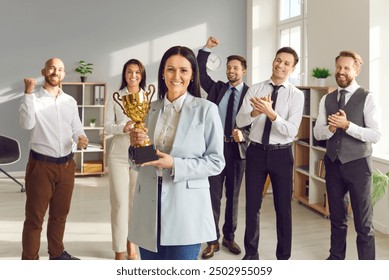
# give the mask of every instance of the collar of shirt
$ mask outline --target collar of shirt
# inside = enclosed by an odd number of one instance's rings
[[[164,109],[171,104],[172,104],[173,108],[174,109],[176,113],[180,113],[182,109],[183,105],[184,102],[188,94],[188,92],[186,92],[178,98],[172,102],[170,102],[167,98],[167,94],[165,95],[164,102]]]
[[[130,93],[127,88],[126,86],[125,88],[123,88],[121,92],[124,94],[122,95],[127,95],[132,94],[134,93]],[[144,91],[141,87],[139,92],[141,93],[145,92]]]
[[[35,93],[37,95],[35,96],[40,96],[47,95],[53,98],[58,98],[63,95],[63,92],[61,88],[59,86],[58,88],[59,92],[57,96],[58,97],[53,96],[55,95],[49,92],[42,86],[41,86],[40,90]]]
[[[287,80],[284,81],[284,82],[280,84],[283,88],[288,88],[288,85],[291,83]],[[270,85],[274,86],[277,84],[275,83],[270,79],[269,80],[269,84],[272,84]]]
[[[345,99],[345,103],[346,105],[348,101],[358,88],[360,87],[356,81],[354,80],[348,87],[344,88],[338,87],[338,93],[337,100],[339,100],[340,96],[340,90],[346,90]]]
[[[348,94],[349,93],[353,94],[359,87],[360,87],[356,81],[354,80],[348,87],[344,88],[338,87],[338,92],[340,92],[340,90],[346,90]]]
[[[244,85],[243,80],[241,83],[236,86],[231,86],[233,85],[229,84],[229,89],[231,92],[231,88],[234,87],[235,87],[238,92],[241,93],[243,90]]]

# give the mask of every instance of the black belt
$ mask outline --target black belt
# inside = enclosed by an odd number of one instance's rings
[[[276,145],[271,144],[265,145],[255,142],[250,142],[250,145],[252,145],[258,148],[266,151],[270,151],[274,150],[283,149],[290,147],[292,144],[293,143],[281,144],[274,144]]]
[[[35,160],[53,163],[59,164],[63,164],[66,163],[72,159],[74,154],[72,153],[66,156],[57,158],[49,156],[44,155],[36,152],[32,150],[30,150],[30,157]]]

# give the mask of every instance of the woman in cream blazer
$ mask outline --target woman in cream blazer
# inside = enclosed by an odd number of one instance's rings
[[[169,49],[162,58],[159,70],[158,100],[151,104],[147,122],[148,134],[139,129],[132,129],[130,133],[132,146],[139,144],[147,139],[149,135],[157,149],[158,160],[146,163],[136,167],[138,171],[138,178],[135,190],[134,205],[129,233],[129,239],[139,245],[142,259],[197,259],[201,243],[216,239],[215,228],[212,211],[209,188],[208,177],[219,173],[223,170],[225,163],[223,153],[223,130],[216,104],[200,98],[199,73],[195,55],[192,50],[185,47],[177,46]]]
[[[105,129],[107,134],[112,134],[113,137],[108,154],[111,214],[112,248],[115,251],[115,260],[124,260],[126,254],[128,259],[137,259],[137,253],[134,244],[127,240],[130,215],[132,209],[134,192],[137,173],[134,169],[130,168],[128,161],[127,151],[130,141],[128,133],[134,123],[124,114],[122,109],[119,104],[114,101],[113,96],[107,99]],[[121,86],[118,92],[120,97],[133,93],[143,92],[146,85],[146,73],[145,68],[139,60],[135,59],[130,59],[123,65]]]

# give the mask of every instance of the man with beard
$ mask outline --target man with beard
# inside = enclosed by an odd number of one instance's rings
[[[277,244],[276,255],[277,259],[285,260],[290,258],[291,254],[292,232],[291,202],[293,186],[293,163],[292,142],[297,134],[302,117],[304,102],[304,94],[287,80],[294,70],[299,60],[297,53],[291,47],[283,47],[277,51],[272,64],[272,73],[271,78],[250,87],[244,100],[236,119],[238,127],[251,125],[251,130],[248,138],[250,142],[246,155],[247,164],[245,177],[246,187],[246,226],[244,240],[246,254],[242,260],[259,260],[258,248],[260,233],[259,229],[262,195],[267,176],[269,175],[272,185],[274,206],[276,214],[277,236]]]
[[[201,86],[208,94],[207,99],[218,105],[219,113],[224,129],[224,154],[226,165],[224,169],[219,175],[215,176],[209,177],[211,198],[214,218],[216,228],[217,240],[208,243],[202,254],[202,259],[208,259],[214,256],[214,253],[220,250],[219,240],[220,236],[219,223],[221,202],[223,191],[223,185],[225,184],[226,207],[225,212],[225,221],[222,229],[223,233],[223,238],[222,245],[228,248],[228,250],[234,254],[240,254],[241,250],[238,244],[234,241],[237,224],[239,194],[246,163],[245,160],[245,154],[247,147],[246,137],[249,131],[249,126],[242,129],[237,129],[235,123],[235,117],[241,105],[248,88],[243,79],[246,74],[247,64],[246,59],[238,55],[232,55],[227,58],[227,68],[226,73],[228,81],[227,83],[220,81],[216,82],[208,75],[206,67],[207,61],[211,53],[211,49],[218,46],[219,42],[217,38],[213,37],[209,37],[204,48],[200,50],[197,57],[200,73],[200,80]]]
[[[319,112],[314,131],[314,137],[318,140],[327,140],[326,149],[324,160],[326,171],[326,184],[330,215],[331,227],[331,240],[329,260],[345,260],[346,248],[348,205],[348,192],[351,200],[355,229],[357,233],[357,243],[358,258],[362,260],[375,260],[375,240],[372,219],[373,213],[371,197],[371,165],[372,143],[377,143],[381,137],[378,109],[374,95],[358,85],[355,78],[359,75],[363,61],[359,55],[353,51],[342,51],[336,58],[336,81],[338,85],[338,89],[322,98],[319,105]]]
[[[49,260],[79,260],[72,256],[64,250],[63,239],[66,220],[70,207],[71,199],[74,186],[75,166],[72,150],[73,143],[77,143],[77,147],[82,149],[87,147],[88,139],[85,135],[79,116],[76,100],[63,92],[59,86],[65,75],[65,68],[63,62],[57,58],[51,58],[45,64],[41,72],[45,79],[43,86],[38,91],[33,92],[37,84],[34,78],[24,78],[25,89],[20,108],[20,124],[23,129],[31,130],[30,153],[26,169],[25,180],[26,193],[25,216],[22,238],[22,245],[23,249],[22,260],[39,260],[40,239],[45,213],[49,207],[49,213],[47,227],[47,236]]]

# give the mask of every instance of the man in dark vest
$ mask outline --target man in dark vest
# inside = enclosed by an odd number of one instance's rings
[[[244,57],[237,55],[232,55],[227,58],[226,73],[228,82],[218,81],[214,81],[207,72],[207,68],[211,70],[218,65],[218,57],[210,57],[212,48],[218,46],[219,40],[214,37],[209,37],[204,48],[200,49],[197,57],[200,73],[200,78],[201,86],[208,94],[207,99],[217,105],[219,109],[219,113],[224,129],[224,154],[226,165],[223,171],[218,175],[209,177],[210,189],[214,219],[216,228],[217,240],[208,242],[207,247],[203,250],[202,259],[208,259],[214,256],[214,253],[220,250],[219,238],[220,238],[219,222],[221,211],[221,202],[223,191],[223,185],[225,188],[226,202],[224,223],[222,229],[223,236],[222,245],[226,247],[232,253],[237,255],[241,253],[241,249],[235,241],[235,232],[237,227],[239,194],[246,165],[245,155],[248,144],[248,137],[250,126],[240,129],[236,128],[235,119],[236,115],[248,90],[248,87],[243,80],[247,70],[247,63]]]
[[[330,213],[331,229],[331,242],[329,260],[345,260],[346,248],[348,205],[348,192],[351,202],[357,239],[358,258],[362,260],[375,260],[375,241],[372,217],[373,213],[371,197],[371,165],[372,143],[377,143],[381,136],[379,120],[379,110],[373,94],[359,86],[355,79],[360,72],[362,63],[361,57],[353,51],[343,51],[335,58],[336,66],[335,78],[338,85],[338,89],[322,98],[319,105],[319,112],[314,131],[314,137],[318,140],[327,140],[327,150],[324,159],[326,171],[326,186]]]

